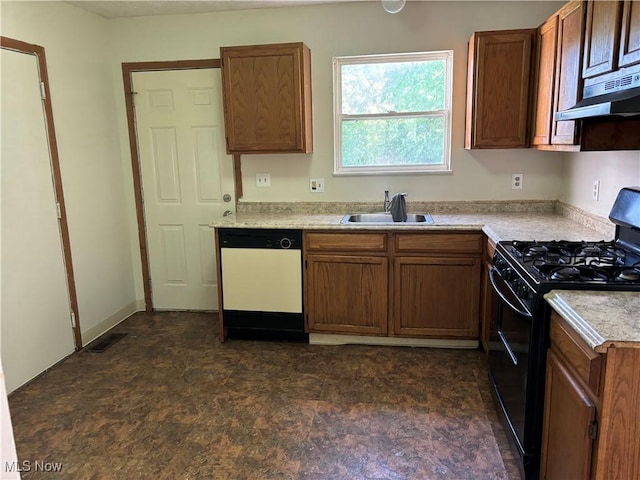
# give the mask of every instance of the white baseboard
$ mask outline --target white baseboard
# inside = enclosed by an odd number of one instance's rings
[[[364,345],[387,346],[431,347],[444,348],[467,349],[477,349],[479,346],[479,340],[463,340],[410,338],[364,336],[352,335],[322,334],[312,333],[309,336],[309,343],[317,345],[340,345],[355,344]]]
[[[83,347],[87,345],[100,336],[135,313],[141,311],[145,310],[144,300],[136,300],[107,318],[96,325],[83,332],[82,333],[82,337]]]

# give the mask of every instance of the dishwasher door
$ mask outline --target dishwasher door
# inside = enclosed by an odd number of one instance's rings
[[[234,248],[221,248],[223,295],[223,310],[229,310],[298,313],[302,313],[302,266],[301,251],[288,249]]]
[[[220,257],[222,300],[222,324],[224,335],[239,338],[254,338],[300,340],[309,340],[305,330],[303,307],[302,250],[302,234],[301,230],[275,229],[218,229]]]

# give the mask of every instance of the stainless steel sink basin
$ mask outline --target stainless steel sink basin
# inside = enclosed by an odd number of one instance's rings
[[[369,224],[373,225],[390,224],[415,224],[430,225],[434,223],[433,219],[430,214],[426,213],[418,214],[415,213],[407,214],[407,218],[406,222],[394,222],[391,213],[360,213],[356,214],[348,214],[344,216],[340,223],[343,224],[351,224],[355,223],[360,224]]]

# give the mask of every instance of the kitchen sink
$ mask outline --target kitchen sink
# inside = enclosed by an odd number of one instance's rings
[[[407,214],[407,218],[406,222],[394,222],[391,213],[360,213],[348,214],[344,216],[340,223],[343,224],[373,224],[377,225],[384,224],[414,224],[431,225],[435,223],[431,215],[427,213],[415,213]]]

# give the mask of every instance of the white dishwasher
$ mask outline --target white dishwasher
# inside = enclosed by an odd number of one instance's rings
[[[222,303],[222,319],[225,335],[229,337],[244,338],[248,337],[295,340],[307,340],[309,336],[305,335],[302,294],[302,230],[284,229],[264,229],[220,228],[218,232],[218,243],[220,251]]]

